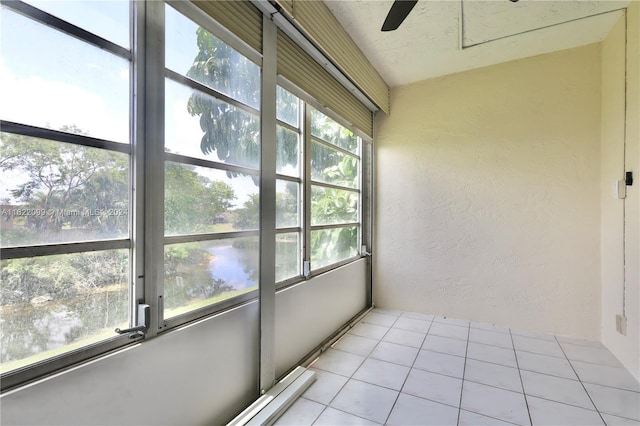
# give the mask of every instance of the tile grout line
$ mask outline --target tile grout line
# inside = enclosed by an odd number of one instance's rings
[[[510,330],[509,334],[511,338],[516,365],[520,379],[520,381],[522,389],[522,393],[524,398],[528,416],[529,418],[530,425],[533,425],[531,413],[527,397],[527,394],[525,390],[522,376],[521,371],[519,365],[517,353],[513,339],[513,335]]]
[[[600,417],[604,425],[607,424],[602,415],[602,414],[594,402],[592,398],[574,367],[570,360],[566,354],[564,349],[554,334],[554,338],[568,362],[582,387],[587,395],[595,410]]]
[[[424,343],[434,322],[432,319],[427,330],[427,332],[424,337],[421,345],[416,354],[411,366],[409,367],[409,371],[406,376],[393,404],[392,405],[388,415],[382,425],[386,425],[396,405],[400,395],[402,394],[402,389],[403,389],[417,359],[420,353],[422,346]],[[399,317],[402,316],[403,311]]]
[[[460,425],[460,419],[462,407],[462,402],[464,386],[467,360],[468,350],[469,344],[470,330],[471,332],[470,321],[467,335],[467,339],[465,348],[465,352],[463,370],[462,379],[458,409],[458,415],[456,425]]]
[[[340,393],[358,370],[367,359],[369,359],[369,356],[389,331],[395,323],[399,317],[399,315],[396,319],[388,329],[381,337],[380,339],[370,339],[373,340],[377,340],[377,342],[373,349],[367,354],[354,371],[350,376],[341,376],[348,378],[345,382],[336,393],[329,401],[324,408],[318,417],[314,421],[312,425],[316,423],[317,421],[327,409],[330,405]],[[335,407],[330,407],[336,410],[341,411],[347,414],[356,416],[365,419],[352,413],[348,413]],[[332,347],[335,351],[336,350],[354,355],[358,355],[347,351],[341,351],[340,349],[336,349]],[[339,375],[339,374],[331,372],[327,370],[322,370],[331,373]],[[365,323],[363,319],[360,323]],[[357,336],[359,337],[366,338],[363,336]]]

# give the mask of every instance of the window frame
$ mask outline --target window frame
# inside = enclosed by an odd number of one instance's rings
[[[19,0],[3,2],[2,6],[11,10],[38,24],[45,26],[129,61],[129,144],[123,143],[3,120],[0,119],[0,127],[3,132],[58,142],[127,154],[129,158],[129,188],[136,187],[141,176],[135,166],[135,155],[139,148],[134,136],[135,122],[134,115],[138,105],[134,106],[134,87],[137,83],[138,70],[134,59],[136,46],[127,49],[86,30]],[[136,310],[133,301],[138,299],[134,293],[136,279],[134,266],[138,257],[135,241],[142,215],[141,207],[136,201],[137,193],[130,188],[129,195],[129,236],[125,238],[117,238],[66,243],[42,244],[2,248],[2,260],[40,257],[54,255],[124,249],[129,250],[129,310],[129,324],[135,323]],[[112,337],[3,373],[0,382],[2,392],[38,379],[42,377],[121,348],[141,340],[143,336],[118,334],[114,333]],[[130,2],[130,37],[142,22],[136,2]]]
[[[200,91],[258,116],[262,122],[265,118],[265,108],[256,109],[165,67],[164,9],[166,4],[184,15],[259,66],[263,80],[265,57],[189,1],[130,1],[130,50],[18,0],[1,4],[35,21],[129,60],[129,145],[121,143],[0,120],[1,131],[125,153],[129,155],[130,192],[129,197],[130,226],[128,238],[65,244],[2,248],[2,258],[7,259],[112,249],[129,249],[129,321],[131,326],[138,323],[138,304],[149,304],[151,309],[150,325],[145,335],[123,334],[35,363],[2,374],[1,393],[131,345],[155,337],[189,323],[256,300],[260,289],[169,318],[164,319],[164,245],[187,242],[212,241],[227,238],[261,235],[262,229],[257,230],[164,236],[164,173],[166,161],[257,175],[263,170],[198,159],[164,152],[165,114],[165,78]],[[353,262],[368,255],[366,248],[371,247],[372,213],[372,138],[321,104],[281,75],[277,75],[271,85],[281,87],[298,97],[298,128],[274,117],[273,127],[282,126],[298,134],[299,175],[296,177],[275,173],[275,181],[295,182],[298,186],[298,227],[275,227],[267,235],[298,233],[298,275],[273,283],[278,291]],[[317,185],[358,192],[358,214],[357,223],[311,226],[311,185]],[[311,148],[314,140],[358,159],[358,173],[360,184],[357,189],[311,181]],[[304,273],[304,264],[311,260],[311,231],[346,226],[358,226],[358,245],[356,255]],[[311,117],[310,106],[351,131],[360,138],[358,152],[354,154],[311,135]],[[262,147],[275,147],[275,141],[264,145],[264,135],[261,131]]]

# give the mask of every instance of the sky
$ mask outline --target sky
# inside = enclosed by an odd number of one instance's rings
[[[129,144],[129,108],[130,62],[2,7],[0,17],[0,119],[56,129],[64,125],[75,125],[95,137]],[[29,3],[124,47],[129,49],[129,3],[125,0],[93,1],[44,1],[28,0]],[[167,84],[165,106],[165,144],[172,152],[217,161],[216,154],[204,156],[199,148],[202,135],[198,116],[192,117],[187,111],[187,103],[192,90],[171,81]],[[167,66],[185,75],[198,51],[195,31],[198,26],[167,6]],[[235,204],[240,207],[250,194],[258,192],[258,188],[249,177],[230,179],[222,172],[198,167],[197,171],[211,178],[225,181],[234,187],[237,197]],[[14,186],[17,176],[4,173],[2,180]],[[0,199],[8,196],[7,185],[3,184],[0,190]]]

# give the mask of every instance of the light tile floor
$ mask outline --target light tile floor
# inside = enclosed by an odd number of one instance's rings
[[[601,343],[507,328],[455,319],[393,310],[375,309],[315,361],[310,367],[317,373],[317,380],[277,421],[276,425],[509,425],[640,425],[640,385]]]

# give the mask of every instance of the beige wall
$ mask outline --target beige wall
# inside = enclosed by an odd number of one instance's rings
[[[631,3],[627,13],[627,21],[623,16],[602,43],[602,135],[601,158],[602,179],[601,184],[602,242],[601,254],[602,258],[602,340],[636,377],[640,378],[640,358],[639,273],[640,255],[638,249],[640,238],[640,123],[640,110],[639,106],[640,92],[640,4],[636,1]],[[624,201],[617,198],[613,190],[615,182],[623,177],[623,170],[634,170],[635,184],[627,188],[628,196]],[[624,312],[628,321],[626,337],[616,331],[615,316]],[[625,63],[627,78],[625,87]],[[625,38],[629,42],[625,48]]]
[[[591,45],[398,87],[392,90],[391,116],[377,116],[374,301],[378,306],[439,314],[591,339],[600,339],[600,45]]]

